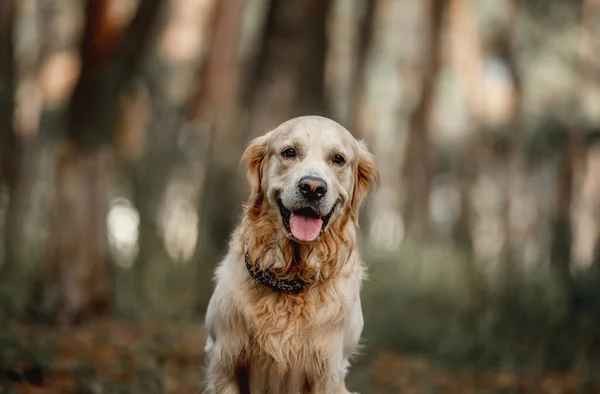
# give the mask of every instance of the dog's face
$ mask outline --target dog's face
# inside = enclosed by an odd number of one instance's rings
[[[281,218],[280,222],[287,236],[298,242],[308,243],[317,241],[322,233],[326,231],[329,225],[347,214],[356,221],[360,204],[372,180],[377,178],[376,169],[372,158],[363,143],[358,141],[344,128],[332,120],[315,116],[307,116],[289,120],[267,134],[254,140],[243,155],[248,164],[248,173],[252,188],[251,209],[260,209],[261,213],[265,206]]]

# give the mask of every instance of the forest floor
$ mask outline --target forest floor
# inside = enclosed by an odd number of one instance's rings
[[[204,359],[203,348],[206,334],[200,326],[189,323],[144,323],[114,320],[102,320],[72,329],[63,329],[13,322],[0,329],[0,393],[46,394],[53,393],[115,393],[174,394],[201,393]],[[513,373],[446,370],[427,357],[389,352],[378,352],[359,362],[352,373],[357,374],[351,380],[351,388],[360,389],[363,394],[418,393],[557,393],[600,393],[600,388],[580,387],[577,377],[571,373],[559,373],[533,378],[526,378]]]

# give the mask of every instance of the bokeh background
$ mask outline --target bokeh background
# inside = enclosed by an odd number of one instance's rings
[[[597,0],[0,0],[0,391],[14,393],[176,393],[201,392],[204,333],[200,324],[212,289],[211,277],[249,191],[239,159],[248,141],[296,115],[314,114],[329,116],[369,143],[381,173],[381,185],[364,203],[359,240],[371,274],[364,288],[365,346],[350,375],[349,386],[365,393],[600,393],[600,12]]]

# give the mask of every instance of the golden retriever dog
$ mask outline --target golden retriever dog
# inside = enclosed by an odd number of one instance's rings
[[[372,157],[363,143],[355,139],[344,127],[329,119],[315,116],[293,118],[253,141],[244,153],[243,160],[247,165],[251,194],[243,216],[230,241],[228,252],[216,270],[216,286],[207,310],[206,325],[209,334],[206,345],[207,361],[207,392],[220,394],[249,393],[256,394],[347,393],[344,380],[351,356],[358,346],[363,326],[360,293],[365,267],[356,246],[356,232],[360,205],[371,183],[378,180],[377,171]]]

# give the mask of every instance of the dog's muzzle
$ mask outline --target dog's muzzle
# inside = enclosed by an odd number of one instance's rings
[[[278,196],[277,202],[284,226],[289,233],[296,241],[303,242],[312,242],[317,241],[326,230],[337,204],[335,204],[325,216],[320,216],[314,209],[309,206],[294,210],[288,210]]]

